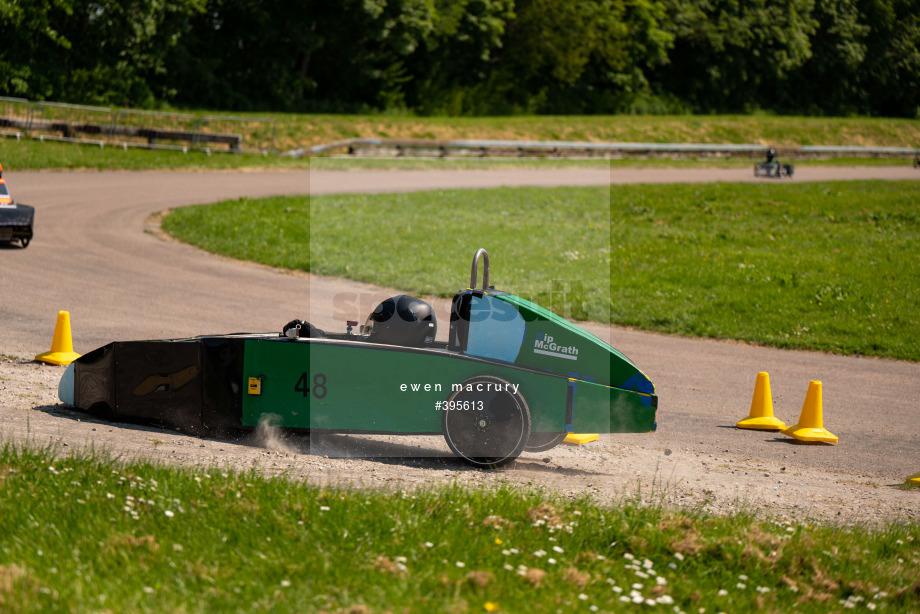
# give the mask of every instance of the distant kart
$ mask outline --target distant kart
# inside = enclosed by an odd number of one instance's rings
[[[5,180],[2,176],[2,166],[0,166],[0,242],[9,243],[18,240],[22,248],[26,248],[33,236],[34,207],[16,203],[12,199]]]
[[[62,402],[108,420],[159,424],[195,434],[255,428],[268,415],[278,427],[319,432],[423,435],[442,434],[452,453],[474,466],[497,466],[513,460],[523,451],[539,452],[556,446],[570,433],[634,433],[655,431],[658,401],[653,384],[631,361],[607,343],[536,304],[488,285],[488,254],[480,248],[473,260],[470,286],[453,297],[448,342],[435,342],[437,326],[433,308],[422,300],[403,295],[385,300],[373,311],[359,332],[352,332],[358,322],[348,322],[346,333],[327,333],[297,319],[284,326],[281,333],[205,336],[174,340],[113,342],[80,357],[67,368],[58,387]],[[482,288],[476,288],[478,262],[484,258]]]
[[[776,149],[770,148],[767,152],[765,162],[754,166],[754,173],[755,177],[776,177],[774,178],[792,177],[794,172],[794,166],[790,164],[783,164],[776,160]]]

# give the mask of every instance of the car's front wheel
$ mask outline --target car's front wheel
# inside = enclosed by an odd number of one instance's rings
[[[529,408],[523,396],[508,382],[498,377],[481,375],[471,378],[463,382],[457,391],[451,393],[444,406],[442,418],[442,429],[447,444],[453,453],[472,465],[482,467],[496,467],[507,463],[518,457],[530,438],[531,418]]]

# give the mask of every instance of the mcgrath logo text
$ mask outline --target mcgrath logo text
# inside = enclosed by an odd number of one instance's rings
[[[534,353],[572,360],[577,360],[578,349],[575,345],[564,346],[557,344],[552,336],[544,333],[538,333],[535,340]]]

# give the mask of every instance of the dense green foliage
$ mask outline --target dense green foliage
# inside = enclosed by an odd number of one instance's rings
[[[802,524],[740,515],[717,519],[701,511],[679,512],[627,498],[615,507],[599,506],[587,498],[570,501],[501,486],[472,490],[451,485],[408,491],[321,488],[283,478],[267,479],[255,471],[172,469],[141,462],[117,463],[102,457],[57,456],[48,450],[18,449],[6,443],[0,450],[0,606],[4,612],[493,612],[621,611],[631,603],[664,611],[774,611],[818,612],[855,607],[914,613],[920,605],[916,572],[920,559],[920,530],[916,523],[857,528]]]
[[[463,190],[384,195],[332,195],[233,201],[176,210],[163,221],[167,232],[216,253],[277,266],[360,280],[419,294],[450,296],[465,284],[466,265],[474,248],[487,247],[492,257],[492,284],[531,299],[570,319],[603,321],[678,334],[749,341],[780,347],[880,356],[920,361],[920,215],[916,211],[920,185],[912,182],[837,182],[781,185],[770,184],[643,185],[590,188]]]
[[[353,111],[364,110],[412,111],[419,114],[598,113],[641,112],[748,112],[760,109],[789,113],[917,117],[920,92],[920,6],[916,0],[577,0],[344,0],[339,2],[264,0],[46,0],[40,2],[0,1],[0,95],[73,102],[146,107],[173,105],[241,110]]]

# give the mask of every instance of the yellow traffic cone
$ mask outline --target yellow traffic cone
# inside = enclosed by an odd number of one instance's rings
[[[735,427],[743,429],[766,430],[780,430],[785,428],[786,424],[774,416],[768,372],[759,372],[756,377],[754,393],[752,400],[749,417],[737,423]]]
[[[809,386],[798,423],[783,430],[782,433],[804,442],[818,442],[837,443],[839,438],[823,428],[822,381],[811,380]]]
[[[65,365],[69,364],[81,356],[81,355],[73,351],[72,338],[70,320],[70,315],[68,311],[59,311],[53,337],[52,345],[50,351],[35,356],[35,360],[57,365]]]
[[[907,478],[906,481],[907,484],[918,485],[920,485],[920,473],[917,473]]]
[[[562,442],[572,445],[582,445],[599,439],[599,434],[581,434],[569,433]]]

